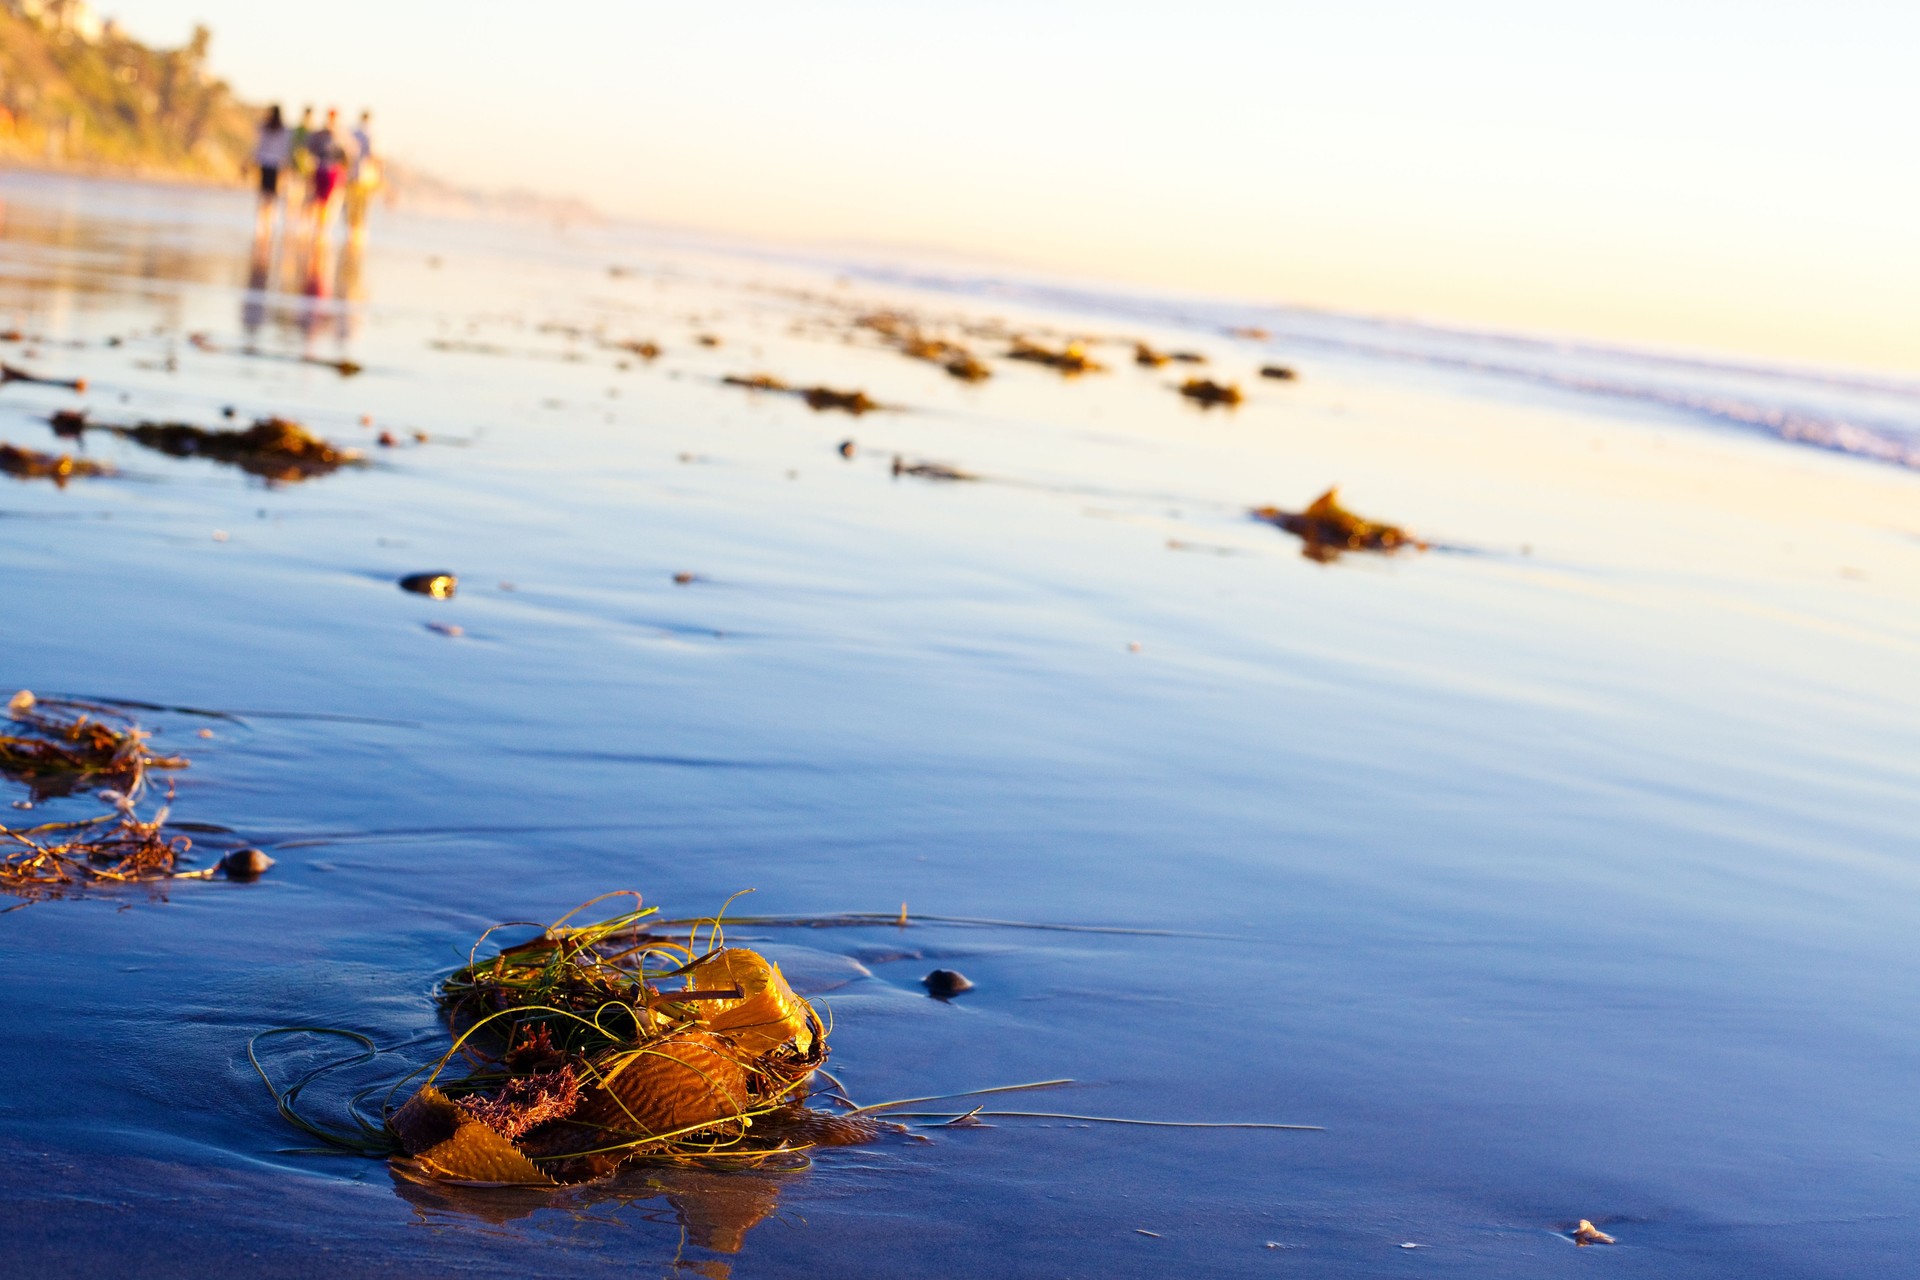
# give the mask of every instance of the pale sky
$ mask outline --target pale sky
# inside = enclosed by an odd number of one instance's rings
[[[96,0],[141,38],[177,44],[197,19],[213,27],[213,65],[250,98],[375,108],[382,144],[394,155],[461,183],[580,195],[611,213],[783,240],[938,247],[1058,272],[1270,300],[1817,362],[1920,371],[1920,4],[1905,2],[1383,0],[1141,3],[1130,0],[733,0],[723,3],[590,0],[537,4],[482,0],[328,0],[296,7],[250,0]]]

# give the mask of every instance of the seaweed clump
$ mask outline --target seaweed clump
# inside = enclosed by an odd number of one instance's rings
[[[150,769],[173,770],[188,766],[186,758],[156,755],[148,746],[149,734],[113,708],[73,700],[39,699],[24,689],[7,702],[7,731],[0,734],[0,773],[27,786],[33,803],[98,786],[109,811],[93,817],[17,828],[0,825],[0,890],[28,898],[59,896],[73,887],[211,877],[219,870],[235,881],[255,878],[273,862],[258,849],[237,849],[214,866],[185,871],[180,864],[193,845],[188,837],[168,833],[171,796],[151,817],[143,818],[137,808]]]
[[[303,425],[284,418],[271,417],[258,420],[246,429],[208,429],[181,423],[142,423],[132,427],[116,427],[111,430],[143,446],[174,457],[204,457],[232,466],[268,481],[295,482],[322,475],[363,461],[358,451],[338,448],[312,434]]]
[[[84,788],[111,787],[128,796],[138,796],[150,769],[175,770],[188,767],[186,758],[156,754],[150,747],[150,733],[139,728],[131,718],[109,707],[81,701],[37,698],[31,691],[20,690],[6,704],[6,725],[0,732],[0,773],[26,785],[35,801],[67,795]]]
[[[1331,562],[1347,551],[1395,552],[1405,548],[1425,551],[1431,545],[1398,526],[1368,520],[1353,513],[1339,503],[1338,487],[1328,489],[1302,512],[1287,512],[1271,506],[1254,509],[1253,515],[1301,538],[1304,544],[1302,554],[1316,562]]]
[[[963,345],[927,335],[911,317],[897,312],[873,312],[859,317],[854,322],[859,326],[880,334],[884,340],[909,358],[939,365],[951,376],[963,381],[975,382],[987,380],[992,376],[991,369],[977,358]]]
[[[861,390],[843,391],[820,386],[803,389],[801,395],[810,408],[816,411],[839,410],[857,416],[881,407]]]
[[[0,442],[0,472],[21,479],[49,479],[63,489],[72,477],[110,475],[114,470],[106,464],[65,454],[44,453]]]
[[[1180,394],[1206,407],[1219,406],[1236,407],[1242,403],[1243,395],[1237,384],[1225,384],[1202,378],[1188,378],[1179,389]]]
[[[728,375],[722,378],[723,384],[755,391],[786,393],[798,396],[815,412],[836,409],[856,416],[881,408],[879,404],[860,390],[843,391],[823,386],[795,388],[771,374],[759,373],[751,375]]]
[[[698,925],[684,943],[639,928],[657,909],[640,907],[636,893],[634,910],[594,924],[568,927],[573,912],[531,939],[470,963],[445,980],[440,995],[456,1041],[406,1103],[385,1118],[385,1133],[408,1170],[441,1182],[551,1186],[597,1178],[636,1158],[676,1163],[717,1161],[747,1167],[794,1157],[809,1146],[864,1141],[880,1133],[879,1121],[813,1112],[801,1105],[809,1079],[827,1057],[826,1028],[809,1003],[793,991],[777,966],[752,950],[721,946],[717,924],[701,949]],[[473,1067],[462,1080],[444,1077],[456,1055]]]
[[[1041,365],[1055,369],[1068,376],[1103,371],[1105,367],[1090,357],[1081,342],[1070,342],[1060,349],[1049,348],[1016,336],[1006,354],[1007,358]]]
[[[77,883],[129,883],[171,879],[186,875],[208,878],[213,869],[183,873],[177,864],[191,846],[189,838],[164,834],[170,808],[163,806],[149,819],[140,818],[131,799],[118,793],[106,793],[116,801],[115,811],[95,818],[23,828],[0,827],[0,888],[27,896],[56,892]]]

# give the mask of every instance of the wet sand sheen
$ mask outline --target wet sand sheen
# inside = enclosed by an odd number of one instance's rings
[[[0,440],[65,450],[44,419],[84,401],[102,421],[297,422],[373,464],[278,485],[90,431],[83,447],[118,477],[0,484],[8,689],[348,718],[220,721],[144,710],[157,749],[184,752],[179,811],[242,833],[278,860],[265,878],[38,905],[4,917],[17,1037],[9,1042],[7,1221],[23,1269],[91,1273],[168,1237],[162,1275],[242,1260],[262,1273],[625,1271],[682,1257],[737,1274],[1107,1274],[1567,1274],[1596,1260],[1625,1275],[1843,1275],[1900,1269],[1913,1175],[1914,884],[1920,479],[1910,472],[1449,370],[940,294],[586,229],[553,234],[396,220],[379,228],[350,300],[249,288],[244,200],[8,177],[0,320],[39,336],[33,369],[91,385],[0,389]],[[709,911],[742,886],[748,915],[860,910],[1165,929],[1160,937],[936,924],[740,929],[833,1016],[834,1071],[862,1101],[1069,1075],[1085,1083],[1048,1109],[1162,1119],[1300,1121],[1321,1134],[1124,1129],[1012,1118],[914,1143],[824,1152],[804,1174],[644,1173],[543,1198],[414,1185],[376,1164],[299,1155],[244,1060],[246,1038],[276,1024],[339,1024],[391,1045],[438,1033],[430,986],[490,922],[555,916],[591,894],[631,886],[676,915]],[[1252,508],[1298,510],[1335,483],[1353,508],[1458,550],[1317,564]],[[993,369],[970,382],[851,323],[886,308],[974,320],[940,331]],[[887,410],[853,418],[721,384],[742,370],[866,394]],[[1133,362],[1136,336],[1246,393],[1235,409],[1184,404],[1181,374]],[[1107,369],[1077,377],[1001,354],[1017,329],[1057,351],[1078,337]],[[460,582],[447,600],[395,590],[402,575],[448,569]],[[963,971],[976,989],[943,1004],[919,986],[929,969]],[[894,472],[894,457],[981,476],[974,485]],[[1583,1218],[1619,1243],[1580,1251],[1568,1235]]]

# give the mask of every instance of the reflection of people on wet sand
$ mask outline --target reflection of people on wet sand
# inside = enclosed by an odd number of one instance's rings
[[[292,137],[283,120],[280,106],[270,106],[263,122],[252,160],[259,177],[259,196],[256,233],[257,239],[269,234],[278,200],[280,176],[291,156]]]

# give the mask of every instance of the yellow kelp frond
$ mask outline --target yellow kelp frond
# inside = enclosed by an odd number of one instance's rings
[[[736,988],[742,993],[737,999],[703,999],[698,1006],[702,1026],[732,1037],[744,1052],[757,1056],[771,1053],[791,1044],[801,1057],[811,1057],[820,1034],[819,1024],[809,1004],[792,990],[777,965],[752,950],[729,947],[710,954],[695,962],[688,970],[688,989],[709,990]]]

